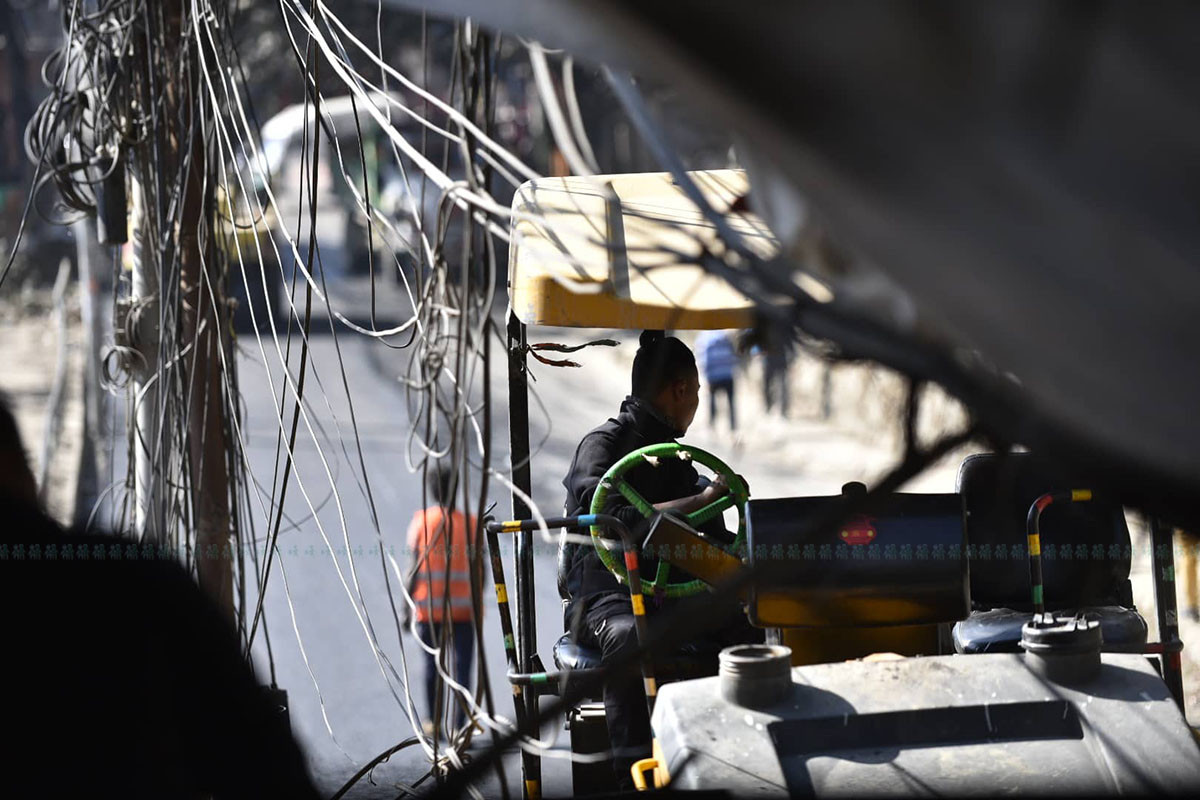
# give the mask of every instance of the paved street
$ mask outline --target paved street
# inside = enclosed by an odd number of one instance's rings
[[[424,667],[417,647],[406,634],[402,649],[390,608],[378,544],[358,466],[347,400],[332,336],[313,336],[308,389],[313,419],[339,495],[335,499],[317,449],[302,427],[297,448],[297,476],[318,511],[315,521],[296,482],[289,489],[285,512],[299,524],[280,533],[279,567],[268,583],[266,608],[279,684],[289,691],[294,729],[304,744],[323,790],[333,792],[367,760],[412,734],[412,728],[388,682],[364,628],[373,629],[384,657],[403,675],[406,663],[417,696]],[[404,533],[423,496],[419,478],[405,464],[405,451],[410,445],[404,391],[394,377],[404,371],[409,351],[393,351],[357,335],[339,337],[367,472],[385,546],[404,569]],[[268,495],[276,449],[273,403],[261,356],[249,351],[238,365],[247,406],[247,442],[252,468]],[[539,640],[545,651],[561,631],[561,616],[555,588],[553,555],[542,546],[537,549]],[[484,633],[490,648],[485,654],[500,713],[512,717],[498,622],[490,594]],[[376,773],[383,787],[391,776],[409,783],[429,768],[424,754],[414,748],[397,755]],[[506,404],[499,394],[496,442],[508,442],[502,422]],[[255,644],[256,665],[267,674],[266,648]],[[350,796],[396,796],[394,788],[375,791],[361,790]],[[492,496],[506,512],[508,496],[495,484]],[[318,687],[321,694],[332,737],[324,725]],[[561,505],[561,497],[550,497],[538,487],[543,500]],[[329,408],[315,380],[318,375],[328,394]],[[361,590],[362,620],[355,612]],[[418,712],[424,714],[424,699],[416,699]],[[400,594],[392,573],[392,592]],[[548,784],[554,772],[547,766]],[[507,453],[506,443],[496,453]]]

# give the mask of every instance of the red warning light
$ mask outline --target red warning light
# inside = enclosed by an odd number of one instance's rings
[[[873,541],[877,534],[873,524],[873,519],[864,515],[855,515],[849,519],[840,532],[840,540],[849,545],[864,545]]]

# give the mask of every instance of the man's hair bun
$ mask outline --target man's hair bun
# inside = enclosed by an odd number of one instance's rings
[[[685,378],[696,370],[695,358],[690,349],[678,338],[666,336],[664,330],[646,330],[639,337],[640,347],[635,356],[632,371],[632,395],[644,399],[653,399],[666,384]]]
[[[640,334],[639,343],[639,347],[649,347],[654,343],[665,338],[665,330],[645,330]]]

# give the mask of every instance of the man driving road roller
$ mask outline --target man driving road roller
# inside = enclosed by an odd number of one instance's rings
[[[660,331],[644,331],[632,370],[632,392],[622,403],[618,415],[586,434],[578,446],[569,472],[563,482],[567,491],[566,514],[588,514],[600,480],[610,468],[628,454],[647,445],[673,442],[687,431],[699,405],[699,378],[694,354],[683,342]],[[564,543],[559,566],[559,592],[567,602],[565,622],[576,644],[600,651],[605,664],[637,648],[637,634],[629,593],[603,563],[593,546]],[[623,789],[631,786],[630,768],[633,762],[650,755],[650,727],[642,684],[636,670],[609,677],[604,686],[604,703],[618,783]],[[690,461],[663,458],[660,463],[633,466],[624,479],[659,512],[691,513],[711,504],[730,491],[723,475],[710,482],[702,479]],[[763,631],[752,628],[734,605],[696,645],[715,654],[723,645],[762,640]],[[638,536],[647,523],[642,513],[617,492],[611,492],[602,512],[618,517]],[[718,516],[699,528],[704,534],[728,546],[733,540]],[[665,600],[660,593],[648,598],[648,614],[683,600]],[[655,561],[644,554],[642,571],[653,575]],[[672,582],[692,577],[673,566]]]

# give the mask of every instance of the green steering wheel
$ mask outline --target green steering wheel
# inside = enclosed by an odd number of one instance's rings
[[[647,519],[657,513],[653,506],[624,480],[624,476],[631,468],[645,462],[657,468],[661,459],[677,458],[702,464],[725,478],[730,491],[710,504],[683,517],[690,526],[698,527],[734,506],[738,514],[738,528],[735,540],[727,550],[741,558],[745,540],[745,507],[749,493],[744,481],[725,463],[713,455],[696,447],[671,442],[646,446],[630,453],[609,468],[600,481],[593,498],[590,510],[593,514],[601,514],[611,491],[616,490]],[[699,579],[672,583],[668,582],[670,563],[660,558],[656,574],[652,580],[642,577],[643,593],[674,598],[692,596],[706,591],[707,584]],[[627,572],[622,559],[615,555],[611,540],[602,538],[599,525],[590,528],[594,546],[600,559],[621,584],[628,584]]]

